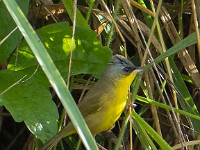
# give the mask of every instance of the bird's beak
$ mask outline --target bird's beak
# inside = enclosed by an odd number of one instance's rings
[[[142,72],[145,71],[145,67],[136,67],[133,72],[136,73]]]

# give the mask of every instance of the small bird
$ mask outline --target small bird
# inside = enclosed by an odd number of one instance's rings
[[[103,72],[101,76],[97,82],[86,94],[78,105],[78,107],[88,126],[91,132],[94,136],[99,133],[108,130],[112,128],[114,124],[118,119],[123,111],[125,107],[129,88],[137,73],[143,71],[143,67],[137,67],[131,62],[123,56],[119,55],[114,55],[108,65]],[[72,123],[70,123],[66,126],[57,134],[49,141],[44,145],[43,149],[50,149],[63,138],[72,134],[77,133]]]

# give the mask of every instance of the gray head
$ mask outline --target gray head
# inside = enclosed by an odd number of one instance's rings
[[[131,62],[123,56],[121,55],[117,55],[113,56],[111,61],[109,63],[108,67],[105,69],[104,74],[106,74],[106,75],[111,77],[114,76],[116,77],[127,76],[133,72],[137,73],[138,72],[142,71],[141,67],[137,67]]]

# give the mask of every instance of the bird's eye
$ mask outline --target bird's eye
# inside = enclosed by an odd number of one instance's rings
[[[130,67],[127,67],[123,68],[123,71],[126,73],[130,73],[131,72],[131,68]]]

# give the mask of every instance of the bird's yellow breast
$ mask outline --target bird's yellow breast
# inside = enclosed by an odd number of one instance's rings
[[[105,91],[97,95],[95,101],[101,102],[102,105],[94,112],[93,113],[86,116],[84,118],[89,128],[93,135],[95,135],[103,131],[105,131],[112,128],[114,124],[118,119],[123,111],[126,104],[127,96],[130,85],[135,77],[135,73],[132,73],[128,76],[124,77],[117,80],[112,83],[108,81],[104,81],[104,87],[101,87],[101,91]],[[71,134],[75,132],[75,130],[71,123],[70,126],[68,125],[68,129],[67,133]],[[83,114],[85,114],[84,109],[81,109]],[[87,105],[91,106],[91,103],[87,103]],[[87,101],[88,100],[92,98],[87,97]],[[90,92],[93,92],[93,89],[91,89]],[[84,108],[86,108],[86,105],[84,105]],[[86,104],[86,101],[83,103]]]
[[[135,77],[135,73],[134,75],[133,73],[128,76],[116,81],[114,87],[109,87],[111,88],[107,95],[104,95],[102,98],[105,104],[103,105],[106,106],[102,108],[101,113],[97,119],[101,119],[101,124],[100,122],[99,127],[101,127],[101,129],[98,129],[98,133],[99,131],[101,132],[109,129],[113,127],[114,124],[118,119],[123,111],[126,104],[127,96],[130,85]]]

